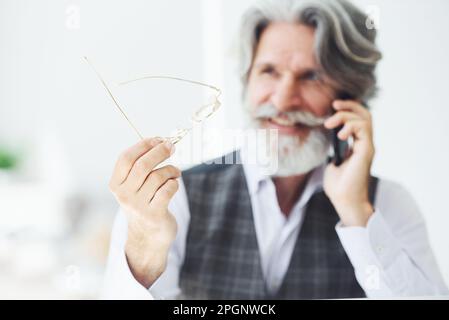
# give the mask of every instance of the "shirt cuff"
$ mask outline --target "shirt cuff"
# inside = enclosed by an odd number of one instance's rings
[[[385,270],[391,265],[401,252],[401,248],[379,210],[376,210],[369,220],[366,227],[344,227],[340,221],[336,226],[336,230],[343,247],[355,269],[364,270],[373,266],[379,266]]]
[[[103,299],[137,300],[153,300],[154,298],[150,292],[135,279],[129,267],[124,250],[120,250],[121,252],[117,252],[115,263],[107,270],[106,281],[103,291]]]

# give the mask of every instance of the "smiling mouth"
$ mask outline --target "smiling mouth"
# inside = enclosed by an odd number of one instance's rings
[[[267,121],[269,125],[270,124],[274,126],[289,129],[311,129],[314,127],[298,122],[296,122],[290,119],[282,117],[270,117],[263,120]]]

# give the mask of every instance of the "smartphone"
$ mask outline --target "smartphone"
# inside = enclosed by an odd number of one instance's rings
[[[344,162],[345,158],[348,153],[349,145],[347,141],[343,141],[338,138],[338,133],[344,126],[340,126],[331,130],[331,141],[333,150],[333,154],[331,160],[335,166],[340,166]],[[350,100],[353,98],[349,94],[345,93],[341,93],[338,97],[339,100]],[[335,113],[335,111],[332,107],[333,113]]]

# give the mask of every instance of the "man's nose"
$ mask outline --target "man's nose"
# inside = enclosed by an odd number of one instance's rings
[[[285,77],[279,82],[273,95],[272,96],[272,102],[279,112],[286,112],[296,110],[301,106],[301,100],[300,96],[299,91],[296,85],[294,77]]]

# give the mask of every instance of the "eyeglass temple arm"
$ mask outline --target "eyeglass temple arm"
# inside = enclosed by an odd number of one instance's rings
[[[221,104],[219,98],[222,93],[220,89],[216,87],[202,82],[170,76],[164,76],[157,75],[153,76],[145,76],[118,83],[118,85],[126,85],[135,82],[148,79],[164,79],[175,80],[194,84],[206,87],[216,91],[215,99],[214,104],[213,102],[214,107],[212,112],[205,117],[208,118],[218,109]],[[166,138],[171,140],[173,144],[177,143],[192,129],[190,128],[188,129],[184,129],[174,136]],[[195,114],[195,115],[199,112],[208,105],[203,105]],[[191,121],[199,123],[203,121],[198,121],[192,117]]]
[[[96,74],[99,79],[111,98],[118,109],[119,111],[133,129],[142,141],[144,139],[142,135],[140,133],[127,116],[126,114],[120,106],[107,85],[100,74],[86,56],[84,56],[85,61],[87,62]]]
[[[197,81],[175,77],[169,76],[146,76],[119,83],[119,85],[125,85],[137,81],[147,79],[168,79],[186,82],[207,87],[216,91],[217,93],[215,97],[215,105],[214,112],[208,115],[207,118],[218,109],[220,105],[220,101],[218,99],[222,93],[220,89],[214,86],[204,83]],[[136,133],[142,141],[144,138],[140,133],[127,116],[121,107],[104,80],[100,74],[86,56],[84,56],[85,61],[89,64],[99,79],[113,101],[119,111]],[[166,138],[171,139],[173,144],[175,144],[181,140],[185,136],[189,130],[185,130],[181,133],[174,137]]]
[[[217,99],[221,94],[221,90],[218,88],[214,86],[201,82],[193,80],[185,79],[176,77],[168,76],[143,76],[145,77],[141,77],[134,79],[130,80],[119,83],[119,85],[126,85],[130,83],[142,80],[149,79],[169,79],[174,80],[196,84],[202,86],[207,87],[216,91],[217,93]]]

